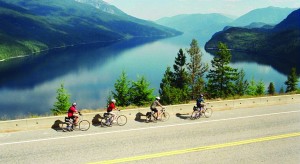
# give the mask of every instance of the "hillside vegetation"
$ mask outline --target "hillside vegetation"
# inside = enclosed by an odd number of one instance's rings
[[[275,26],[273,29],[259,28],[250,29],[237,27],[233,27],[217,33],[206,43],[205,48],[208,52],[209,51],[217,48],[218,42],[222,42],[226,44],[228,48],[235,51],[239,51],[248,52],[261,55],[267,55],[271,56],[284,58],[294,63],[299,63],[300,59],[300,20],[300,9],[293,12],[284,20]]]
[[[71,0],[41,0],[37,1],[17,0],[2,0],[0,3],[0,19],[1,23],[0,28],[0,60],[12,57],[34,53],[57,47],[63,47],[73,45],[100,42],[112,42],[133,37],[168,37],[182,34],[175,30],[161,26],[154,23],[138,19],[122,13],[117,14],[113,14],[101,10],[89,4],[81,3]]]

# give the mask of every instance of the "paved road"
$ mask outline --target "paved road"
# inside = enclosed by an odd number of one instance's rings
[[[181,113],[171,117],[168,122],[147,123],[131,120],[123,127],[115,127],[104,128],[92,126],[90,130],[86,132],[77,131],[73,132],[61,132],[50,129],[44,130],[9,133],[0,133],[0,163],[83,163],[118,162],[141,163],[233,163],[279,163],[300,164],[300,104],[286,104],[288,105],[273,106],[257,108],[247,108],[214,112],[212,118],[201,118],[198,120],[189,120],[187,113]]]

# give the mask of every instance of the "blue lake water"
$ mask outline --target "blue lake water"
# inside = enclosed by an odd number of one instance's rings
[[[10,60],[4,62],[0,62],[0,118],[19,118],[31,114],[49,114],[52,107],[56,99],[56,91],[63,82],[71,97],[71,101],[76,101],[79,109],[94,109],[105,108],[107,97],[114,88],[114,84],[121,74],[123,70],[127,73],[129,80],[137,80],[137,76],[145,76],[147,80],[151,83],[150,87],[155,89],[155,94],[158,94],[159,85],[167,66],[172,66],[180,48],[187,49],[193,38],[192,36],[184,35],[176,37],[158,40],[152,39],[138,38],[127,41],[122,41],[105,45],[99,44],[69,48],[57,50],[53,50],[45,54]],[[277,92],[282,86],[285,88],[284,82],[287,78],[286,72],[290,72],[291,64],[279,62],[275,59],[271,60],[254,57],[249,54],[238,54],[233,56],[231,66],[239,69],[243,68],[246,73],[246,78],[250,80],[253,78],[257,81],[262,80],[268,86],[270,82],[274,82]],[[209,64],[214,57],[202,48],[203,56],[203,61]],[[199,46],[203,47],[207,39],[195,38],[199,41]]]

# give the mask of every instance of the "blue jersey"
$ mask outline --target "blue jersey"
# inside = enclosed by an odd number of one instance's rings
[[[196,102],[197,107],[200,107],[201,104],[206,102],[203,101],[205,100],[203,99],[205,98],[201,97],[197,99]]]

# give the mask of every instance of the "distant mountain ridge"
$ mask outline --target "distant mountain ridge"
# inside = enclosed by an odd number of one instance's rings
[[[233,27],[217,33],[205,44],[205,48],[208,52],[212,49],[217,49],[218,42],[222,42],[226,44],[231,50],[249,52],[256,54],[265,55],[282,58],[294,63],[300,63],[300,9],[297,9],[290,14],[283,20],[272,29],[258,28],[250,29],[238,27]]]
[[[115,7],[108,4],[100,0],[40,0],[36,1],[20,0],[0,0],[0,60],[22,55],[25,55],[57,47],[64,47],[69,45],[84,44],[99,42],[111,42],[133,37],[169,37],[181,34],[181,32],[147,21],[135,18],[128,15]],[[99,7],[84,3],[93,3],[99,2]]]
[[[281,21],[288,16],[291,12],[296,9],[287,8],[271,7],[266,8],[261,8],[253,10],[243,15],[236,19],[233,19],[223,15],[224,14],[219,14],[215,13],[211,14],[183,14],[171,17],[167,17],[159,19],[155,22],[162,25],[170,27],[176,29],[185,33],[190,33],[199,36],[208,40],[217,32],[226,29],[233,27],[243,27],[251,29],[254,28],[259,28],[264,27],[262,28],[268,29],[272,28]]]
[[[185,33],[188,33],[199,36],[202,38],[208,39],[217,31],[224,29],[222,28],[234,20],[221,14],[214,13],[212,14],[184,14],[171,17],[168,17],[162,18],[156,21],[155,22],[161,25],[163,25],[181,31]]]
[[[266,24],[273,25],[277,24],[280,22],[289,15],[292,11],[297,10],[295,9],[289,8],[285,8],[273,7],[272,6],[265,8],[261,8],[253,10],[241,16],[235,20],[230,24],[228,25],[233,26],[246,26],[252,23],[257,22],[261,22]]]

